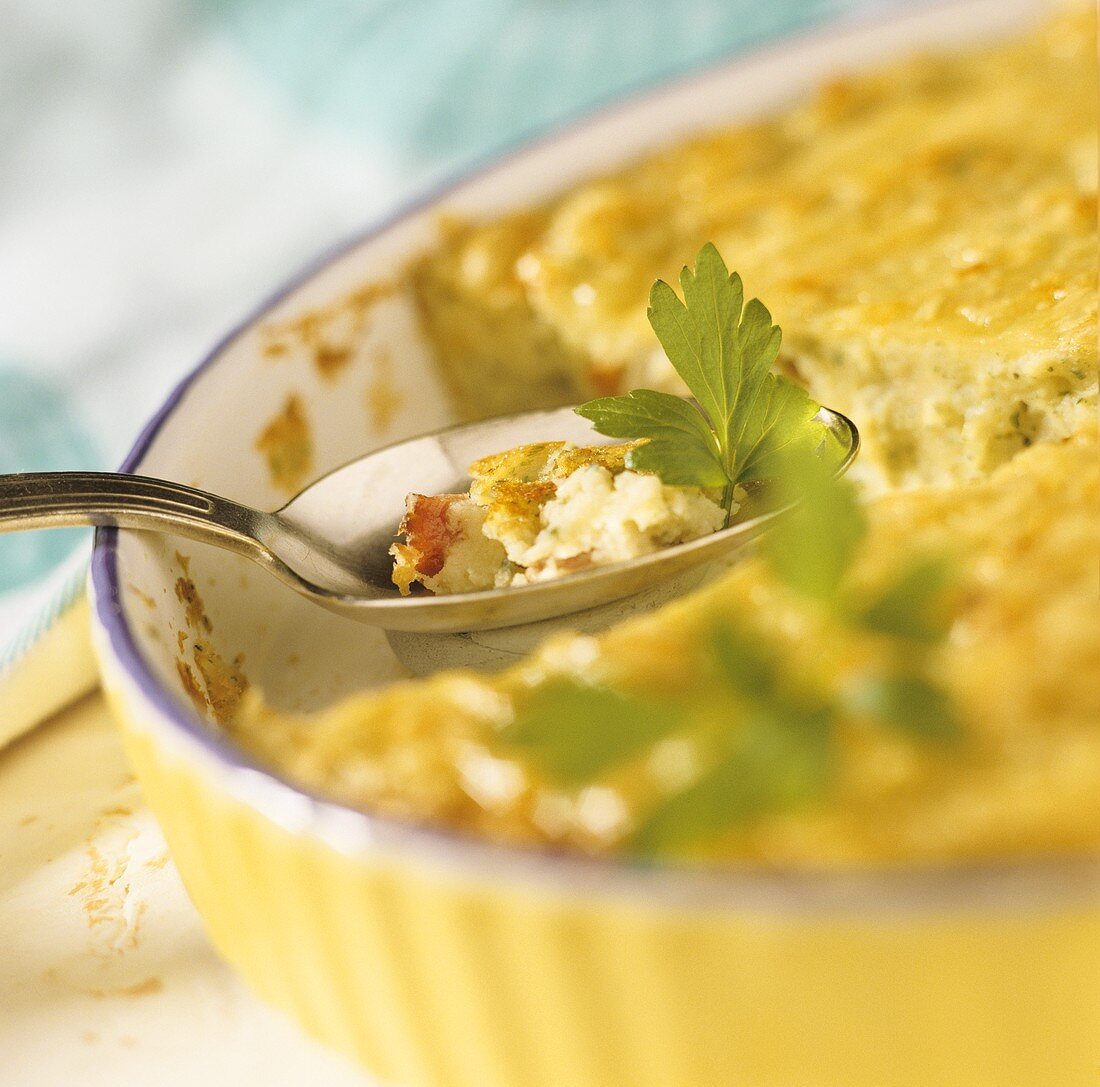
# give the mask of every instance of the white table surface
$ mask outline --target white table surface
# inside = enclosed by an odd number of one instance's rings
[[[0,754],[0,1082],[6,1087],[193,1085],[231,1087],[261,1083],[268,1087],[321,1083],[329,1087],[369,1087],[374,1082],[342,1058],[309,1041],[291,1021],[257,1001],[211,948],[129,767],[100,695],[88,698]]]

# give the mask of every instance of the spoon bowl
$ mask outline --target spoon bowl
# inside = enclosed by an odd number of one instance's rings
[[[668,599],[698,584],[700,568],[727,563],[780,516],[785,508],[769,501],[765,489],[751,491],[740,521],[723,530],[628,561],[589,568],[555,580],[462,594],[402,596],[392,581],[389,548],[398,532],[407,493],[439,494],[464,492],[469,484],[468,465],[482,457],[528,442],[564,440],[580,445],[614,445],[570,408],[522,413],[449,428],[380,448],[321,477],[278,511],[265,512],[169,481],[107,473],[41,473],[0,477],[0,531],[91,524],[169,532],[221,546],[252,559],[300,593],[324,607],[357,620],[409,635],[452,635],[531,626],[582,613],[600,626],[601,608],[634,598]],[[817,413],[826,433],[819,451],[838,475],[846,471],[859,450],[859,435],[852,421],[824,407]],[[424,646],[394,636],[393,645],[403,659],[421,662]]]

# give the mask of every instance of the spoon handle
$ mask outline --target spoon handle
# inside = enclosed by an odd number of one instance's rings
[[[0,476],[0,533],[45,528],[80,526],[111,526],[173,533],[224,547],[254,558],[266,549],[257,538],[269,516],[235,502],[173,482],[140,476],[91,472],[51,472]]]

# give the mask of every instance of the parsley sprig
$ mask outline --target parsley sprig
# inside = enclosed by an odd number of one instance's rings
[[[670,736],[692,737],[704,756],[695,777],[643,813],[628,844],[639,853],[652,854],[698,845],[768,813],[818,801],[833,781],[841,723],[856,721],[902,734],[914,743],[949,747],[965,736],[954,705],[930,673],[930,654],[946,637],[951,621],[952,573],[942,556],[916,557],[872,590],[856,588],[850,575],[868,526],[854,488],[817,455],[823,435],[811,425],[818,406],[796,387],[768,372],[780,340],[766,309],[755,300],[743,307],[740,279],[730,275],[714,247],[707,245],[681,279],[685,302],[660,281],[651,295],[650,321],[700,407],[678,397],[646,390],[591,402],[578,410],[609,436],[650,439],[631,452],[629,466],[660,473],[668,484],[724,487],[728,501],[734,483],[763,476],[773,479],[782,505],[791,505],[760,545],[774,578],[838,626],[875,642],[874,661],[833,690],[809,689],[754,626],[727,619],[705,631],[700,667],[714,679],[670,700],[561,677],[541,686],[521,700],[514,720],[500,733],[499,742],[563,788],[579,789],[640,758]]]
[[[590,401],[575,410],[605,436],[628,439],[648,439],[628,454],[627,467],[655,473],[669,485],[721,488],[728,521],[736,483],[774,476],[780,459],[798,450],[813,451],[825,437],[825,427],[814,418],[820,407],[800,387],[771,371],[781,343],[781,331],[758,298],[745,303],[741,277],[730,272],[714,244],[707,243],[698,254],[694,270],[684,266],[680,278],[683,302],[669,284],[658,279],[651,292],[647,316],[670,362],[694,398],[694,403],[672,394],[644,389]]]

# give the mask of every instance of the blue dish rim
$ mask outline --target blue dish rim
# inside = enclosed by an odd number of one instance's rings
[[[685,867],[624,857],[596,857],[482,840],[446,827],[418,824],[352,808],[288,782],[215,733],[162,685],[144,659],[125,616],[118,564],[118,529],[102,527],[95,532],[90,574],[94,613],[117,661],[158,714],[188,741],[232,776],[232,793],[266,817],[298,833],[307,832],[346,852],[352,827],[352,852],[363,846],[428,847],[434,857],[502,869],[505,875],[549,875],[553,883],[571,890],[616,887],[696,906],[776,907],[795,913],[833,907],[865,911],[869,898],[888,909],[986,908],[990,903],[1027,905],[1051,899],[1065,905],[1065,895],[1093,897],[1100,859],[1055,857],[1000,863],[934,865],[926,868],[867,867],[855,872],[807,869],[789,871],[747,867]],[[917,9],[898,0],[887,5],[827,19],[760,45],[735,50],[684,73],[630,90],[535,135],[527,134],[402,204],[395,211],[323,251],[228,330],[171,392],[140,433],[118,471],[135,472],[163,426],[198,379],[214,366],[229,346],[296,290],[347,254],[445,200],[447,196],[537,148],[548,147],[588,125],[711,76],[729,65],[782,53],[791,46],[882,25],[902,16],[970,6],[974,0],[924,0]]]

